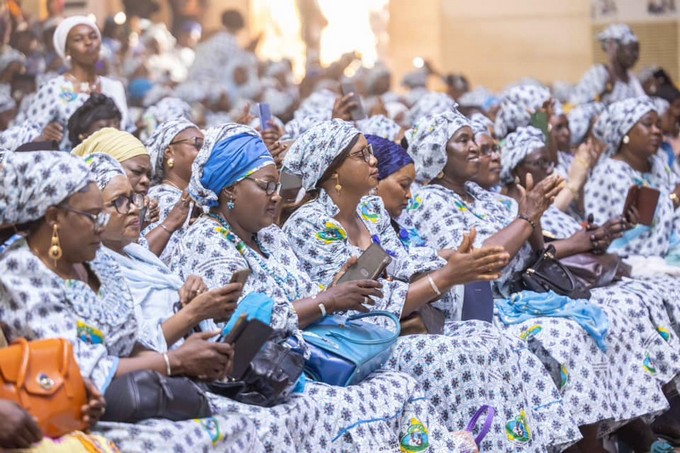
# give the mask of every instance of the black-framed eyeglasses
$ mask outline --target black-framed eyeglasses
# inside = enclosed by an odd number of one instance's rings
[[[367,163],[370,163],[371,159],[374,155],[372,146],[373,145],[369,144],[368,145],[360,150],[356,153],[350,154],[350,157],[359,158],[363,160]]]
[[[244,178],[250,180],[256,183],[261,189],[265,191],[266,195],[271,196],[276,193],[279,194],[281,186],[281,183],[273,181],[267,181],[255,178],[249,177]]]
[[[500,156],[501,148],[497,145],[484,145],[479,147],[481,157],[488,157],[494,154]]]
[[[120,196],[113,200],[111,204],[116,210],[120,214],[124,215],[129,213],[133,204],[136,207],[141,209],[144,205],[145,199],[143,195],[139,193],[134,193],[130,196]]]
[[[174,141],[168,144],[171,145],[186,143],[192,146],[198,150],[200,150],[203,146],[204,142],[204,138],[200,137],[196,136],[198,137],[195,137],[184,139]]]
[[[83,211],[78,210],[67,205],[63,205],[60,207],[66,210],[86,217],[93,222],[95,229],[100,231],[104,229],[107,225],[110,219],[110,213],[102,211],[97,214],[94,214]]]
[[[524,160],[523,164],[533,168],[548,170],[552,168],[554,168],[554,163],[548,159],[539,159],[541,160],[530,161]]]

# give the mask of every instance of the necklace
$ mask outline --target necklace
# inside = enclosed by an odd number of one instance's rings
[[[162,183],[170,186],[180,191],[181,192],[184,190],[175,184],[168,179],[164,179],[162,182]]]
[[[95,81],[92,83],[85,81],[86,82],[81,81],[71,73],[67,73],[66,76],[71,82],[79,93],[91,94],[93,92],[100,92],[100,77],[98,76],[95,77]]]

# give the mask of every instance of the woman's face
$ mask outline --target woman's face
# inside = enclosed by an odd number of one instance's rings
[[[104,211],[103,199],[101,191],[94,183],[90,183],[85,190],[71,196],[57,213],[57,221],[59,229],[59,237],[64,259],[72,263],[79,263],[93,260],[101,244],[101,237],[103,228],[97,229],[95,217]]]
[[[500,150],[495,140],[490,136],[486,134],[477,135],[476,139],[480,152],[480,163],[479,170],[474,179],[475,182],[485,189],[490,189],[498,185],[500,181],[501,164],[500,159]]]
[[[112,128],[120,130],[120,118],[110,118],[108,119],[102,119],[94,121],[86,131],[82,134],[82,137],[79,137],[81,141],[85,140],[88,137],[98,131],[104,128]]]
[[[134,198],[141,195],[134,192],[128,178],[121,176],[117,176],[112,179],[102,192],[105,211],[110,214],[110,219],[108,224],[102,235],[103,242],[111,242],[128,244],[134,242],[139,238],[141,225],[140,218],[140,213],[143,203],[138,201],[140,205],[133,203]]]
[[[82,24],[74,27],[69,31],[66,42],[66,54],[71,56],[72,61],[85,65],[95,66],[100,56],[101,41],[96,31],[89,25]]]
[[[281,198],[276,190],[268,194],[266,189],[268,185],[272,188],[279,183],[279,174],[274,165],[268,165],[236,184],[232,189],[234,208],[230,210],[225,206],[230,197],[221,197],[222,204],[221,211],[229,213],[228,219],[235,219],[244,230],[253,234],[273,224],[275,219],[277,204]]]
[[[392,218],[398,218],[406,207],[412,196],[411,191],[411,186],[415,179],[415,168],[414,164],[409,164],[379,182],[377,189],[377,195],[381,197],[385,207]]]
[[[141,194],[146,195],[150,186],[150,157],[147,155],[139,155],[121,162],[121,164],[125,170],[127,176],[134,191]]]
[[[444,170],[445,175],[457,182],[463,183],[471,179],[479,172],[480,164],[480,155],[479,148],[475,141],[472,129],[468,126],[464,126],[454,133],[447,143],[446,148],[448,158]]]
[[[167,165],[168,159],[172,158],[174,162],[172,171],[182,178],[182,180],[188,183],[191,177],[191,167],[203,144],[204,140],[204,136],[202,132],[195,128],[189,128],[178,134],[172,141],[165,153],[165,158],[166,174],[168,170]]]
[[[337,176],[337,183],[334,178],[331,178],[333,185],[338,183],[344,188],[341,190],[351,190],[356,193],[367,194],[378,185],[378,175],[377,160],[372,153],[372,149],[369,145],[362,133],[357,141],[350,151],[347,157],[338,168],[336,172]]]
[[[563,114],[559,115],[553,115],[550,119],[550,138],[556,146],[558,151],[569,151],[571,146],[571,132],[570,132],[568,119],[566,115]]]
[[[521,184],[526,188],[526,177],[530,172],[532,175],[534,184],[536,184],[544,179],[553,173],[554,165],[550,158],[550,155],[547,147],[541,147],[529,153],[516,169],[514,170],[514,174],[519,177]]]
[[[618,44],[617,49],[616,56],[619,63],[624,69],[630,69],[635,66],[639,58],[640,49],[639,47],[639,43],[635,43],[625,44]]]
[[[657,113],[654,111],[650,111],[642,117],[628,133],[629,141],[627,147],[635,153],[648,156],[654,155],[657,151],[662,141],[662,136]]]

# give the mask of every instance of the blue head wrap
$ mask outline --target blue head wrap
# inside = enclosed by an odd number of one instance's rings
[[[369,134],[365,136],[368,142],[372,146],[375,157],[378,161],[379,180],[385,179],[402,168],[410,164],[414,164],[413,160],[402,146],[391,141],[378,136]]]
[[[217,197],[222,190],[235,184],[267,165],[275,165],[274,161],[265,144],[258,135],[247,132],[243,132],[228,137],[218,142],[212,149],[208,158],[203,165],[200,178],[200,186],[215,195],[204,200],[200,197],[196,197],[193,190],[191,195],[203,205],[213,207],[218,204]]]

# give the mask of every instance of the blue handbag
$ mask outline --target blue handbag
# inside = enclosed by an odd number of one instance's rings
[[[384,365],[391,355],[392,348],[400,333],[400,325],[398,317],[387,311],[376,311],[349,316],[350,317],[335,315],[326,317],[302,331],[303,337],[311,353],[310,358],[306,361],[304,371],[310,379],[337,386],[347,386],[359,383],[371,373]],[[396,327],[394,332],[370,323],[359,320],[370,317],[385,317],[391,320]]]

